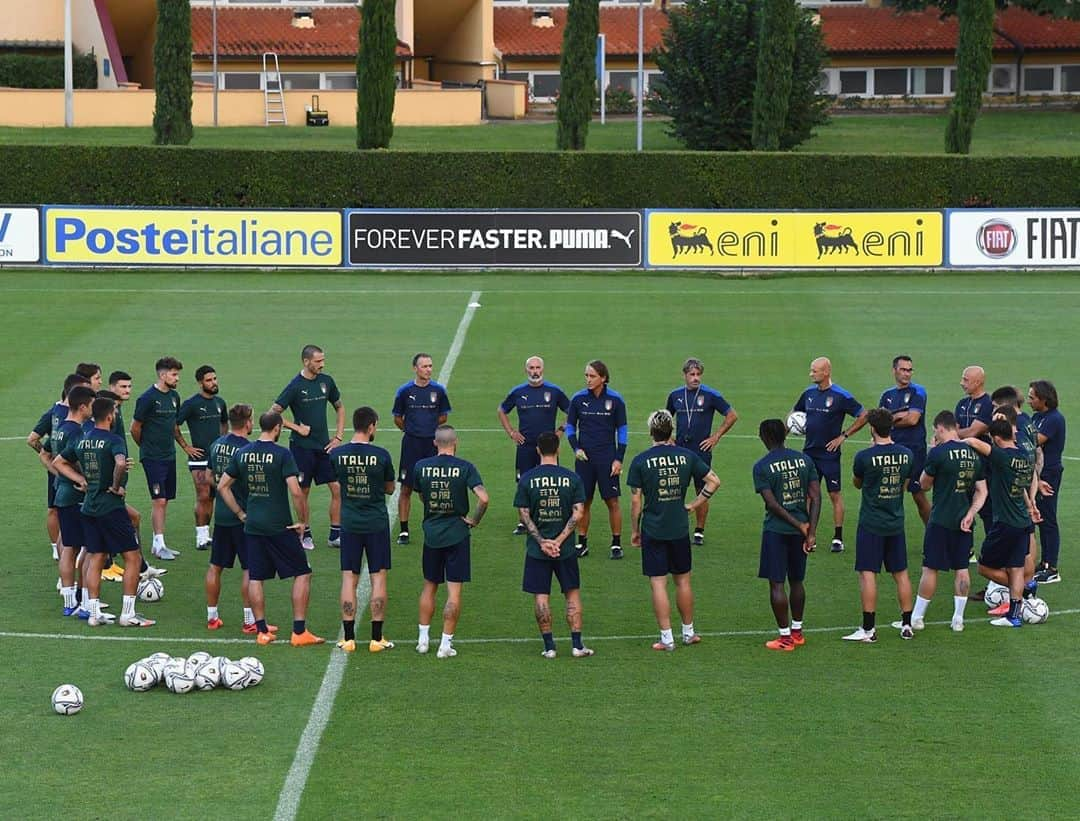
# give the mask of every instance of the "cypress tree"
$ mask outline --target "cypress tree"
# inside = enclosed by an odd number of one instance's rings
[[[359,31],[359,46],[357,60],[357,146],[361,149],[388,148],[393,132],[393,116],[396,88],[396,45],[395,0],[364,0]]]
[[[160,145],[185,145],[190,142],[193,132],[191,117],[192,105],[192,61],[191,12],[189,0],[158,0],[156,31],[153,56],[155,77],[154,143]]]
[[[567,21],[563,36],[560,70],[561,76],[560,94],[557,103],[557,148],[561,150],[584,150],[589,124],[591,120],[596,92],[595,59],[597,37],[599,29],[599,0],[570,0],[567,15]]]
[[[993,29],[995,16],[995,0],[957,0],[957,14],[959,27],[957,47],[957,86],[948,121],[945,140],[947,153],[969,154],[974,125],[981,107],[983,94],[992,62]]]
[[[752,143],[755,150],[779,150],[792,90],[796,36],[797,11],[794,0],[762,0],[762,15],[753,103]]]

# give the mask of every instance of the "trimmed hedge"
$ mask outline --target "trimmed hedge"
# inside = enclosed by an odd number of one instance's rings
[[[0,57],[0,87],[6,87],[30,89],[62,89],[64,85],[64,55],[45,55],[14,53],[2,53]],[[97,67],[96,58],[93,53],[85,54],[74,53],[73,58],[73,87],[77,89],[97,89]]]
[[[261,151],[140,147],[14,146],[0,146],[0,204],[75,204],[262,208],[369,207],[400,208],[565,208],[888,209],[978,206],[1011,207],[1075,207],[1080,200],[1080,157],[1011,157],[848,155],[686,152],[609,153],[549,152],[395,152]]]

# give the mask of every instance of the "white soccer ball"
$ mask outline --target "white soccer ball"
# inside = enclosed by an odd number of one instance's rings
[[[250,670],[237,662],[228,662],[225,666],[221,668],[221,684],[228,689],[233,690],[240,690],[245,688],[250,675]]]
[[[170,667],[166,672],[165,681],[166,687],[172,692],[179,694],[183,694],[191,692],[195,686],[194,676],[188,673],[186,669],[182,670]]]
[[[158,677],[156,671],[144,661],[137,661],[127,667],[124,674],[124,681],[127,689],[137,692],[143,692],[151,689],[158,684]]]
[[[54,690],[51,697],[51,704],[56,713],[62,715],[73,715],[81,710],[84,702],[81,690],[73,684],[62,684]]]
[[[1009,602],[1010,596],[1009,587],[990,581],[984,595],[984,600],[987,606],[992,609],[1001,605]]]
[[[212,660],[216,665],[219,671],[223,670],[225,665],[230,663],[231,661],[228,657],[222,656],[215,656]]]
[[[249,687],[258,685],[263,679],[265,675],[265,670],[261,661],[255,657],[248,656],[240,659],[237,663],[248,671],[248,678],[244,686]]]
[[[1050,611],[1048,604],[1042,599],[1035,597],[1031,597],[1023,601],[1021,608],[1021,616],[1024,622],[1030,624],[1039,624],[1047,621]]]
[[[198,651],[187,657],[187,662],[189,667],[194,666],[196,669],[213,658],[208,652],[202,651]]]
[[[195,674],[194,678],[195,688],[199,690],[209,690],[213,689],[221,683],[221,673],[215,661],[212,659],[200,665]]]
[[[802,411],[792,411],[787,418],[787,429],[789,434],[800,436],[805,435],[806,427],[806,413]]]
[[[140,661],[151,669],[155,676],[155,683],[159,684],[163,683],[166,664],[170,661],[170,657],[166,654],[162,653],[156,653]]]
[[[148,578],[140,581],[137,590],[138,597],[141,601],[148,602],[155,602],[161,600],[164,594],[164,586],[162,581],[158,578]]]

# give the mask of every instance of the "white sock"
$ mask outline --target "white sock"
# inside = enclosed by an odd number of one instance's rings
[[[803,630],[803,621],[793,620],[791,622],[791,630]]]
[[[59,561],[59,555],[57,545],[57,543],[51,543],[52,553],[52,557],[54,561]]]
[[[954,596],[954,609],[953,620],[963,620],[965,608],[968,600],[967,596]]]
[[[660,631],[660,638],[662,643],[667,644],[674,644],[673,631],[669,628],[669,629]]]
[[[75,606],[76,602],[76,589],[73,585],[69,587],[64,587],[60,590],[63,597],[65,607],[70,608]]]
[[[217,606],[207,606],[207,621],[211,621],[219,618],[219,614]]]
[[[779,628],[779,634],[783,637],[791,635],[791,626],[786,628]]]
[[[453,634],[442,633],[440,647],[443,648],[450,648],[453,637]]]
[[[87,586],[86,588],[84,585],[82,588],[81,600],[83,609],[87,610],[87,612],[91,612],[89,606],[90,598]]]
[[[100,604],[100,599],[84,599],[84,606],[88,611],[91,617],[100,617],[101,613]]]
[[[419,642],[429,642],[430,625],[425,625],[421,624],[417,626],[419,631],[418,636]]]
[[[122,617],[135,616],[135,604],[136,596],[123,595],[122,613]]]
[[[694,635],[694,626],[692,622],[688,624],[683,622],[682,626],[682,635],[685,637],[690,637]]]
[[[156,533],[153,535],[153,539],[152,546],[155,551],[156,550],[166,547],[164,535],[163,533]]]
[[[930,600],[917,595],[912,615],[912,619],[924,619],[930,602]]]
[[[243,608],[243,623],[246,625],[255,623],[255,618],[253,612],[251,608]]]
[[[210,541],[210,529],[208,525],[206,526],[196,526],[195,530],[196,532],[196,540],[198,544],[203,544]]]

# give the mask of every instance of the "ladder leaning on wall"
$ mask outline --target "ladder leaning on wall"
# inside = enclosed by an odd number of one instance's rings
[[[284,99],[278,57],[275,52],[264,52],[262,56],[262,72],[264,96],[264,105],[265,125],[283,124],[288,125]]]

